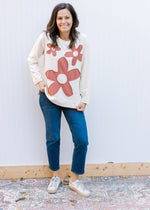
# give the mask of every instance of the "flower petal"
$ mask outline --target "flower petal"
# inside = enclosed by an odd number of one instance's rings
[[[77,49],[78,52],[80,53],[82,49],[82,47],[84,46],[80,45],[79,46]]]
[[[72,96],[73,94],[72,88],[70,84],[68,83],[70,82],[66,82],[63,86],[62,84],[63,93],[64,92],[66,96]]]
[[[72,48],[72,51],[75,51],[76,50],[75,43]]]
[[[50,48],[51,48],[51,44],[49,43],[46,45]]]
[[[67,74],[68,67],[68,63],[65,57],[61,57],[58,61],[58,72],[63,74]]]
[[[56,51],[53,51],[52,49],[52,55],[55,56],[56,56]]]
[[[52,70],[48,70],[48,72],[47,70],[45,74],[46,76],[49,80],[56,81],[57,79],[57,75],[58,73]]]
[[[80,77],[80,73],[81,74],[79,70],[77,69],[74,69],[70,70],[67,74],[69,82],[70,81],[74,80]]]
[[[78,57],[73,57],[72,62],[73,67],[76,63]]]
[[[47,51],[47,54],[51,54],[51,49]]]
[[[81,61],[82,61],[82,54],[79,54],[78,56],[78,60]]]
[[[62,49],[58,47],[55,48],[56,51],[60,51]]]
[[[48,87],[48,91],[51,96],[55,95],[58,91],[60,89],[60,85],[57,81],[53,83]]]
[[[73,52],[66,52],[65,55],[67,57],[72,57],[73,56]]]

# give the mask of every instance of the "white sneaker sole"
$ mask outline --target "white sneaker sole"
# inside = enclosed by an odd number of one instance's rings
[[[47,188],[47,192],[50,194],[55,194],[56,193],[58,189],[53,191],[52,190],[48,190]]]
[[[69,188],[74,191],[80,195],[85,197],[89,197],[90,196],[90,192],[89,194],[84,194],[79,191],[75,188],[73,186],[69,185]]]

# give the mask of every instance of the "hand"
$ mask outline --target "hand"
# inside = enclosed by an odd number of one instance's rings
[[[86,106],[86,103],[82,103],[82,102],[76,107],[77,111],[84,111]]]
[[[42,81],[41,81],[36,85],[38,85],[41,92],[44,92],[44,87],[48,86]]]

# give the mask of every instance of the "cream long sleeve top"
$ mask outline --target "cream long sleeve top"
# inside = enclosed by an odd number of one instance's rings
[[[28,57],[28,62],[34,84],[37,85],[38,82],[43,81],[46,83],[47,87],[45,87],[45,93],[48,99],[52,102],[60,106],[74,108],[79,105],[80,102],[89,103],[89,59],[88,44],[86,36],[84,34],[80,34],[75,44],[72,49],[68,48],[70,41],[65,41],[58,37],[57,40],[58,47],[54,48],[50,47],[52,42],[49,36],[44,32],[40,34],[40,35],[36,41]],[[39,64],[39,58],[44,54],[44,65],[42,70],[40,69]]]

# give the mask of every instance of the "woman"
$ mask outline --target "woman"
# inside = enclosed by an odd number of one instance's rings
[[[72,5],[66,3],[62,3],[55,6],[52,13],[50,20],[47,26],[47,30],[40,35],[33,47],[28,58],[29,65],[34,84],[39,86],[40,94],[39,103],[45,120],[46,130],[46,138],[47,152],[49,164],[49,167],[52,171],[52,177],[49,185],[47,189],[49,193],[56,193],[61,182],[59,175],[59,160],[60,138],[60,131],[61,113],[63,112],[71,131],[74,144],[74,149],[72,161],[71,176],[69,183],[69,187],[81,195],[86,197],[90,196],[90,192],[79,179],[79,175],[84,174],[85,163],[88,141],[87,129],[84,115],[84,111],[87,103],[89,102],[88,79],[88,69],[89,65],[87,40],[85,35],[79,33],[76,29],[78,27],[79,23],[76,13]],[[38,60],[44,53],[44,65],[43,76],[40,70]]]

